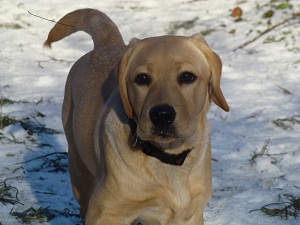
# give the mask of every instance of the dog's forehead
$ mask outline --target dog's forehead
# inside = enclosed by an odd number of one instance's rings
[[[191,42],[189,38],[188,37],[178,36],[162,36],[158,37],[148,38],[140,41],[139,46],[140,47],[144,49],[149,53],[153,53],[151,52],[163,54],[178,53],[184,53],[188,51],[194,51],[197,49],[192,48]]]
[[[134,47],[135,49],[133,56],[133,61],[135,61],[135,65],[141,65],[145,63],[155,63],[159,62],[164,64],[168,63],[181,62],[188,62],[192,64],[203,62],[201,63],[207,67],[209,66],[206,58],[204,53],[198,48],[193,39],[189,37],[179,36],[161,36],[159,37],[155,37],[143,39],[136,42]]]

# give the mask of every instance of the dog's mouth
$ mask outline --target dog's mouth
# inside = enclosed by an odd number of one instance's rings
[[[133,130],[136,132],[137,136],[143,140],[144,141],[164,142],[170,142],[180,138],[180,135],[179,135],[175,126],[163,127],[164,128],[154,126],[145,129],[145,127],[144,126],[140,126],[135,123],[134,128]]]
[[[177,139],[178,137],[175,127],[173,126],[168,127],[164,128],[158,128],[154,126],[152,129],[151,133],[154,137],[158,137],[161,141],[168,141],[170,139]]]

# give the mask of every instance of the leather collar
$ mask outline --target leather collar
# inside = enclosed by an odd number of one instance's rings
[[[137,137],[136,132],[136,123],[132,120],[130,123],[132,129],[132,133],[134,138],[130,140],[132,140],[132,144],[134,147],[137,146],[141,148],[144,154],[156,158],[162,162],[166,164],[174,165],[179,166],[183,165],[184,162],[186,158],[191,151],[191,149],[186,150],[182,152],[179,154],[172,154],[165,152],[161,149],[155,146],[149,141],[144,141]]]

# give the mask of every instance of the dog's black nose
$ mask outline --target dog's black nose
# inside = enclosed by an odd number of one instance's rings
[[[167,127],[171,125],[174,121],[176,116],[176,113],[174,108],[168,105],[159,105],[152,108],[149,113],[150,119],[153,124],[154,125],[161,128]]]

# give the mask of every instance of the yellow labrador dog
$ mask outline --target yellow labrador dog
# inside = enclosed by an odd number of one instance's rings
[[[201,35],[197,34],[190,37],[169,36],[153,37],[142,40],[134,39],[126,46],[116,25],[102,12],[92,9],[80,9],[65,15],[50,32],[44,46],[51,47],[51,43],[59,40],[77,31],[81,30],[90,34],[94,43],[94,49],[76,62],[70,71],[66,84],[62,113],[64,127],[68,143],[69,157],[69,168],[74,194],[81,207],[81,215],[87,225],[203,225],[203,212],[211,194],[211,154],[209,125],[206,116],[211,100],[225,111],[230,110],[220,89],[221,67],[220,58],[209,47]]]

